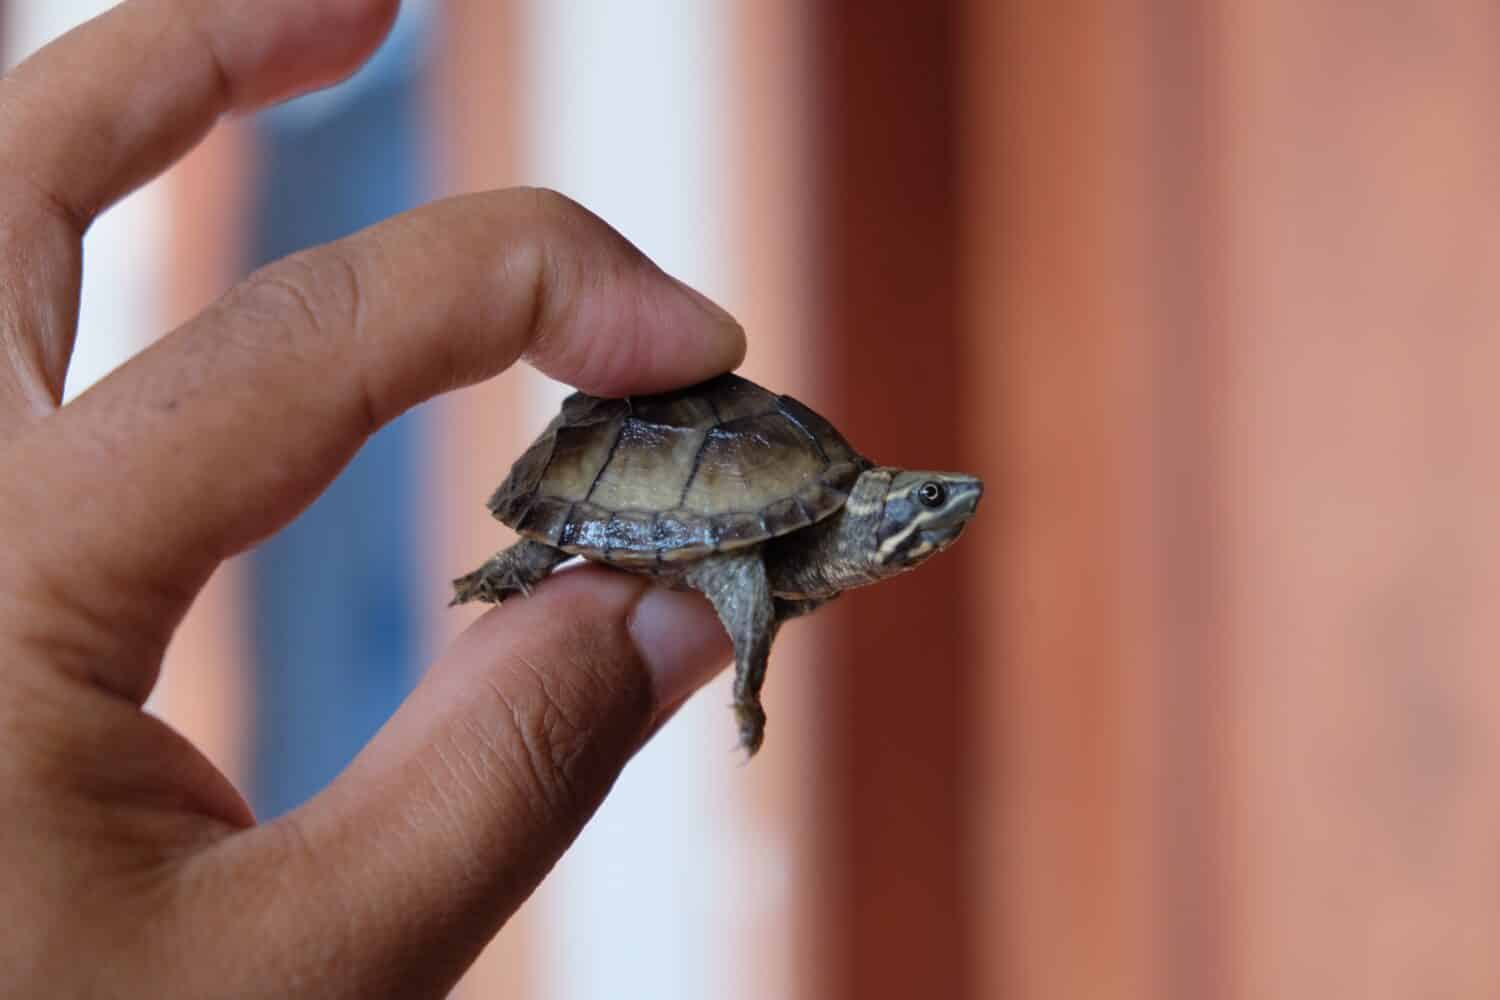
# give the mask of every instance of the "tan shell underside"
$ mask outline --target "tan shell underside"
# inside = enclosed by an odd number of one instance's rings
[[[494,515],[524,535],[574,553],[630,567],[679,562],[762,542],[824,519],[840,509],[860,472],[869,465],[826,421],[790,397],[778,396],[738,376],[728,375],[683,391],[623,400],[603,400],[580,393],[567,398],[558,417],[518,461],[489,504]]]

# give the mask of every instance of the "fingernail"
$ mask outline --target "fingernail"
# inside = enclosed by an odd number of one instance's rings
[[[696,305],[713,321],[739,328],[739,323],[730,313],[699,291],[672,275],[668,275],[672,282]]]
[[[668,706],[686,697],[713,677],[732,658],[732,648],[723,627],[707,601],[698,594],[652,588],[637,604],[628,624],[629,634],[652,679],[657,707]]]

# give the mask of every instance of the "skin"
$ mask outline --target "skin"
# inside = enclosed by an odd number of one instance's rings
[[[0,334],[6,345],[0,367],[0,677],[0,960],[7,995],[222,996],[317,997],[442,996],[568,845],[635,750],[729,655],[720,627],[702,598],[655,589],[644,579],[590,568],[551,577],[531,597],[485,613],[429,670],[415,694],[331,788],[291,815],[260,825],[233,786],[187,741],[141,709],[176,624],[217,563],[276,530],[314,499],[372,430],[426,397],[488,377],[521,359],[599,396],[651,392],[700,381],[741,361],[744,337],[728,316],[668,278],[598,220],[556,194],[498,192],[430,206],[265,269],[64,408],[58,405],[77,320],[82,234],[94,215],[185,153],[216,118],[339,79],[370,53],[396,12],[389,0],[130,0],[33,57],[0,85]]]
[[[982,498],[983,482],[964,474],[876,467],[861,474],[842,509],[817,524],[757,545],[704,558],[673,574],[653,565],[640,570],[671,586],[698,591],[711,601],[735,649],[734,705],[742,749],[752,758],[763,743],[766,718],[760,699],[772,643],[783,623],[811,612],[849,590],[907,572],[956,541]],[[555,567],[571,558],[570,553],[533,539],[523,539],[455,582],[455,604],[476,600],[499,603],[514,595],[530,594]]]

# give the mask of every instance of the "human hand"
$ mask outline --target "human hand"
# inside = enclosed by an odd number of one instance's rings
[[[6,351],[0,366],[0,663],[0,962],[7,996],[408,996],[443,994],[557,859],[647,734],[730,655],[721,627],[700,597],[652,590],[639,578],[588,567],[550,580],[531,597],[493,609],[457,640],[387,726],[332,787],[300,810],[260,826],[226,778],[180,736],[142,710],[172,631],[215,566],[283,525],[316,496],[371,431],[425,397],[496,373],[523,356],[548,373],[599,395],[664,390],[734,367],[745,347],[735,323],[665,276],[598,220],[554,194],[512,191],[437,204],[268,267],[67,406],[57,406],[78,315],[81,233],[99,211],[173,161],[225,111],[255,106],[343,76],[368,54],[391,22],[395,0],[130,0],[33,57],[0,85],[0,314]]]

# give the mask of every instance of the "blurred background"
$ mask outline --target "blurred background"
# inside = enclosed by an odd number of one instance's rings
[[[444,194],[530,182],[560,189],[602,215],[664,266],[733,309],[752,335],[747,374],[813,405],[880,461],[981,473],[990,499],[963,543],[917,573],[850,596],[782,635],[768,682],[769,743],[751,767],[739,766],[723,682],[703,694],[632,764],[593,826],[464,982],[460,997],[913,998],[1487,997],[1500,995],[1500,606],[1500,452],[1488,430],[1500,423],[1500,8],[1480,0],[1351,4],[1328,0],[807,2],[784,0],[409,0],[397,30],[371,66],[338,88],[223,127],[173,173],[118,207],[92,230],[73,393],[203,306],[254,265]],[[357,750],[473,612],[445,609],[448,581],[508,541],[482,502],[554,409],[562,389],[521,370],[411,413],[374,439],[335,487],[286,532],[221,571],[182,629],[151,707],[200,742],[269,818],[314,794]],[[107,5],[103,0],[0,0],[8,64]]]

